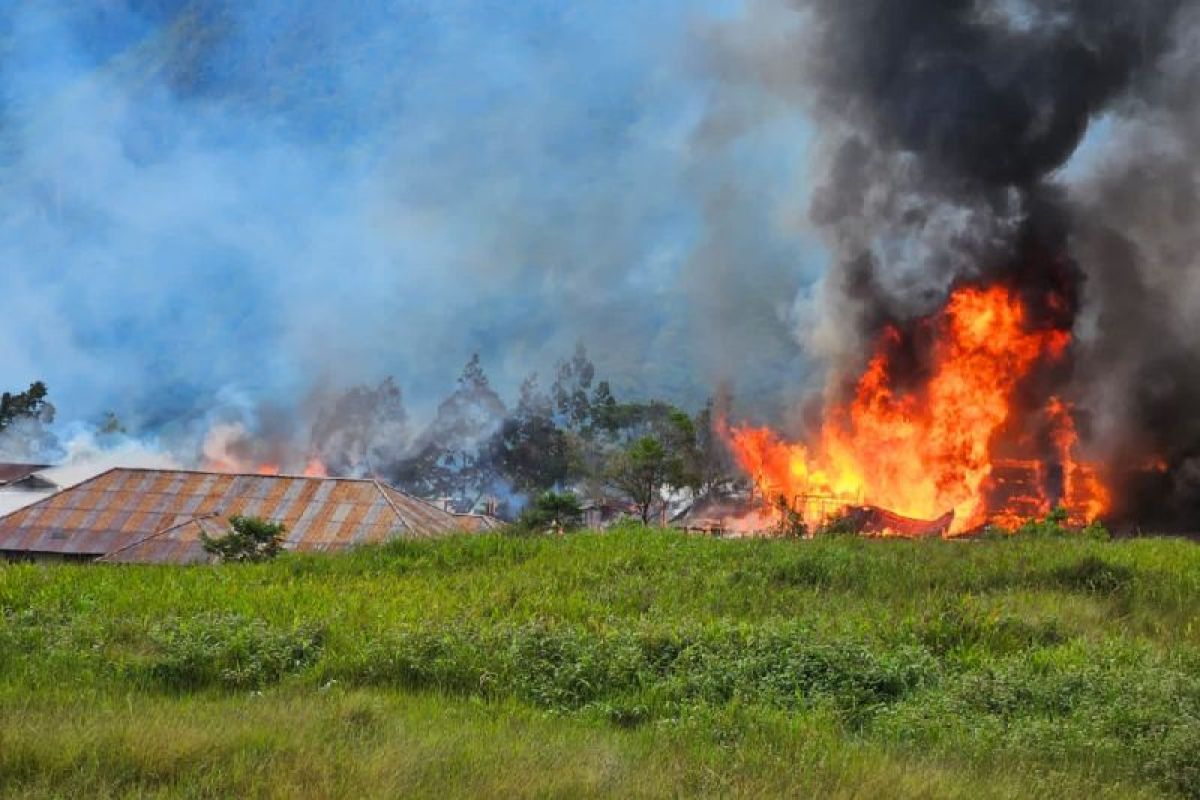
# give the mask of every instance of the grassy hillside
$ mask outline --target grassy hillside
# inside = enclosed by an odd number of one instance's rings
[[[494,535],[396,544],[337,557],[289,556],[263,566],[189,567],[8,565],[0,567],[0,796],[760,796],[1139,797],[1200,796],[1200,547],[1178,540],[1106,543],[1071,539],[1023,539],[969,543],[868,541],[841,537],[812,542],[712,540],[631,528],[610,534],[526,539]]]

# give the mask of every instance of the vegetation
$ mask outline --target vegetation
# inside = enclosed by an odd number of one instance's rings
[[[540,495],[523,511],[514,527],[522,532],[534,532],[543,533],[547,532],[562,533],[578,529],[583,524],[583,512],[579,500],[573,493],[548,491]]]
[[[24,392],[3,392],[0,396],[0,454],[7,459],[29,461],[39,460],[48,461],[56,452],[59,446],[57,439],[48,426],[55,420],[56,408],[49,400],[49,390],[43,381],[34,381]]]
[[[203,549],[210,554],[218,556],[222,561],[237,562],[256,562],[269,560],[278,556],[282,551],[286,529],[283,524],[265,520],[259,517],[245,516],[232,516],[230,520],[230,529],[224,536],[210,537],[201,531],[201,541]]]
[[[788,499],[785,495],[780,494],[775,497],[772,503],[777,513],[777,521],[774,527],[773,534],[786,538],[806,538],[809,534],[809,528],[802,515]]]
[[[450,498],[460,511],[479,506],[487,496],[534,498],[548,491],[576,493],[582,500],[631,504],[646,522],[661,508],[663,488],[708,490],[731,479],[733,471],[729,455],[715,432],[716,407],[712,401],[693,416],[663,400],[620,402],[608,382],[601,379],[582,345],[558,364],[552,384],[545,388],[536,372],[523,380],[515,405],[510,407],[493,387],[477,354],[465,364],[453,390],[442,400],[431,423],[411,436],[399,387],[389,378],[378,387],[354,387],[335,399],[313,428],[310,449],[336,474],[373,474],[420,497]],[[507,519],[516,508],[500,508],[499,513]]]
[[[204,566],[0,565],[0,794],[4,796],[604,796],[1183,797],[1200,795],[1200,551],[1188,542],[1027,536],[976,542],[915,542],[829,537],[812,540],[721,541],[635,527],[566,537],[463,536],[440,541],[401,541],[336,557],[287,553],[269,563]]]
[[[48,390],[46,384],[36,380],[26,391],[18,393],[5,392],[0,395],[0,433],[13,424],[23,420],[47,424],[53,422],[56,408],[48,401]]]

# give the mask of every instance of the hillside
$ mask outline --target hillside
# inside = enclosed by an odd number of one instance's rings
[[[562,538],[462,537],[439,541],[401,542],[335,557],[288,555],[270,565],[209,567],[0,565],[0,796],[248,796],[671,796],[1145,797],[1200,796],[1200,548],[1178,540],[1020,539],[964,543],[877,541],[838,537],[815,541],[720,541],[635,528]]]

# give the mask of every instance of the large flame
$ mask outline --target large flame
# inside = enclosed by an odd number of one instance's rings
[[[926,366],[899,368],[900,354],[910,344],[897,328],[887,328],[848,402],[827,407],[822,428],[810,444],[787,442],[767,428],[740,426],[729,430],[729,441],[740,464],[769,496],[782,496],[813,523],[853,505],[870,504],[913,519],[933,520],[953,510],[952,534],[990,523],[1008,525],[1049,510],[1052,503],[1068,504],[1073,517],[1093,519],[1103,513],[1109,499],[1093,468],[1075,460],[1077,436],[1071,407],[1056,397],[1047,398],[1038,421],[1041,429],[1049,432],[1055,457],[1053,465],[1040,457],[1006,461],[1008,472],[1001,476],[995,451],[998,437],[1010,429],[1017,389],[1036,366],[1061,361],[1071,342],[1070,333],[1059,328],[1034,326],[1019,296],[1003,286],[958,288],[940,313],[920,322],[908,336],[928,338]],[[1048,489],[1050,470],[1058,474],[1057,491]]]

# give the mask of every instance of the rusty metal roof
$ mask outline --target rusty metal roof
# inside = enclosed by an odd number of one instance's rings
[[[48,468],[48,465],[16,463],[0,463],[0,486],[9,484],[21,481],[40,471]]]
[[[189,563],[209,560],[200,543],[200,532],[218,535],[228,530],[228,518],[235,515],[256,516],[286,525],[285,547],[305,551],[336,551],[359,544],[380,542],[396,536],[426,537],[469,528],[454,515],[375,480],[232,474],[167,470],[117,468],[0,518],[0,551],[95,555],[116,562]]]
[[[504,527],[506,523],[502,520],[493,516],[486,514],[462,513],[458,513],[454,515],[465,529],[478,532],[499,530]]]

